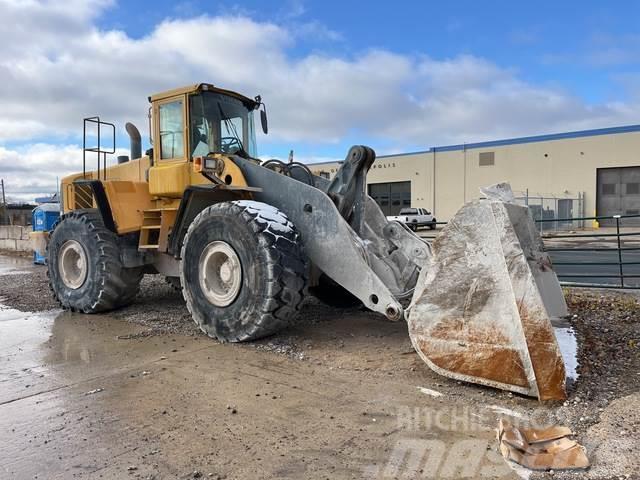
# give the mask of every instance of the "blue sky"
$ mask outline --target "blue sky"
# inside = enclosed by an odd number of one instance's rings
[[[165,89],[204,80],[251,95],[261,93],[270,110],[270,135],[258,138],[260,156],[285,158],[291,148],[299,160],[310,162],[341,158],[353,143],[371,144],[380,154],[426,149],[431,146],[640,123],[640,2],[545,2],[351,2],[290,0],[285,2],[143,1],[84,0],[19,2],[0,0],[0,17],[4,19],[1,35],[0,68],[5,86],[0,93],[4,108],[0,113],[0,173],[15,188],[14,195],[25,197],[50,190],[56,177],[78,169],[81,117],[98,114],[121,125],[134,120],[146,136],[146,96]],[[52,166],[38,180],[28,173],[42,170],[42,165]],[[128,144],[122,128],[118,130],[119,146]]]
[[[124,29],[131,37],[141,37],[149,32],[138,19],[143,16],[150,24],[158,23],[168,17],[185,18],[201,15],[246,15],[252,18],[282,24],[313,22],[336,34],[334,38],[300,42],[289,50],[290,55],[301,57],[315,51],[336,55],[354,55],[371,48],[387,49],[399,53],[446,58],[466,54],[483,57],[507,68],[515,68],[522,78],[532,82],[563,86],[591,102],[624,98],[615,76],[638,72],[640,57],[629,50],[640,48],[640,2],[558,1],[517,2],[509,1],[480,2],[474,1],[439,2],[417,1],[381,2],[359,1],[274,2],[270,1],[220,2],[197,0],[182,2],[160,0],[152,3],[144,1],[129,1],[116,6],[97,22],[104,28]]]

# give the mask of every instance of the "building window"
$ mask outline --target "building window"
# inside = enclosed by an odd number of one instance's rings
[[[615,195],[616,193],[616,184],[614,183],[603,183],[602,186],[602,194],[605,195]]]
[[[640,212],[640,210],[634,209],[630,210],[626,210],[626,215],[638,215]]]
[[[640,194],[640,183],[635,182],[637,183],[626,183],[626,194],[628,194],[635,195]]]
[[[483,152],[479,153],[479,166],[493,166],[495,163],[495,152]]]

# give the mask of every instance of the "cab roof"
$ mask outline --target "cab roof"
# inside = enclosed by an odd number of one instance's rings
[[[259,105],[256,101],[238,93],[230,90],[227,90],[216,87],[212,84],[206,83],[199,83],[162,92],[152,95],[147,99],[151,102],[183,94],[196,94],[205,91],[211,91],[233,97],[239,99],[246,105],[251,108],[255,108]]]

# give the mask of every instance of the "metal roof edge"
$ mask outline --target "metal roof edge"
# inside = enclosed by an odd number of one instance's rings
[[[640,132],[640,124],[621,126],[568,132],[521,137],[499,140],[442,146],[438,147],[431,147],[427,150],[403,153],[383,155],[377,156],[377,158],[384,158],[423,154],[436,152],[442,152],[483,148],[549,141],[576,138],[615,134],[626,133]]]

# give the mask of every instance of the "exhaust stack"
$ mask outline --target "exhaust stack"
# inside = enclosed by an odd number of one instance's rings
[[[130,159],[138,159],[142,157],[141,146],[141,136],[139,131],[135,125],[127,121],[125,128],[130,138]]]

